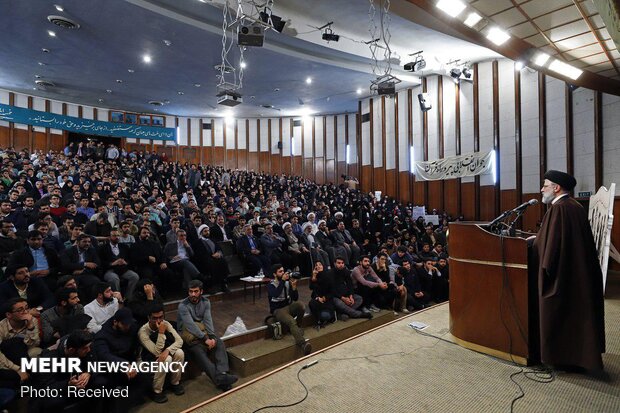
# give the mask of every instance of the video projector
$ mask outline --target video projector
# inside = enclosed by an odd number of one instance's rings
[[[239,105],[243,102],[241,95],[235,92],[231,91],[224,91],[217,94],[217,103],[221,105],[232,107]]]

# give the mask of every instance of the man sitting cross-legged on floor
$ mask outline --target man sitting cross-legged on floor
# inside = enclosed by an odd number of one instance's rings
[[[278,322],[288,327],[295,340],[295,342],[303,351],[306,355],[311,353],[311,343],[304,338],[303,331],[300,327],[305,311],[304,305],[298,301],[299,295],[297,288],[297,280],[290,277],[290,273],[284,271],[284,267],[280,264],[274,264],[272,268],[274,280],[268,286],[268,295],[270,311]]]
[[[227,392],[237,380],[237,376],[228,373],[229,367],[228,358],[225,345],[220,338],[216,336],[211,311],[211,304],[209,299],[203,296],[203,283],[199,280],[193,280],[189,282],[188,297],[179,303],[178,311],[177,328],[184,342],[188,347],[188,351],[194,361],[198,363],[203,371],[205,371],[218,388]],[[207,357],[212,354],[215,359],[215,364]]]
[[[345,321],[349,318],[366,318],[370,319],[373,317],[371,312],[367,310],[363,312],[357,309],[362,305],[363,300],[361,296],[354,293],[353,283],[350,270],[346,268],[344,258],[340,256],[335,258],[335,264],[332,270],[332,285],[333,289],[332,293],[334,305],[337,311],[339,320]]]
[[[159,363],[169,364],[173,362],[184,363],[184,353],[182,349],[183,341],[172,325],[164,319],[164,306],[160,303],[154,302],[148,306],[148,322],[141,327],[138,333],[139,339],[143,347],[141,357],[142,361],[150,362],[155,361]],[[163,388],[166,376],[166,372],[162,371],[154,374],[152,386],[153,393],[152,400],[158,403],[164,403],[168,401],[167,397],[163,393]],[[180,382],[181,376],[183,371],[179,366],[175,371],[171,370],[170,382],[172,391],[179,396],[185,393],[184,389]]]

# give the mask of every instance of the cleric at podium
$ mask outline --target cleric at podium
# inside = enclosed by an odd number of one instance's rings
[[[602,373],[603,367],[601,353],[605,353],[604,308],[602,274],[587,213],[577,201],[570,197],[569,193],[576,185],[575,178],[563,172],[551,170],[544,174],[545,181],[541,190],[543,203],[549,205],[533,246],[534,253],[538,255],[538,282],[540,321],[540,353],[542,363],[561,370],[577,371],[584,370],[589,373]]]

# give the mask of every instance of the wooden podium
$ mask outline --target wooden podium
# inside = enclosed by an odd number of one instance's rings
[[[453,222],[449,226],[450,272],[450,329],[458,344],[467,348],[524,365],[538,361],[538,313],[536,271],[537,265],[528,265],[528,245],[524,238],[506,236],[502,237],[486,230],[484,223],[466,222]]]

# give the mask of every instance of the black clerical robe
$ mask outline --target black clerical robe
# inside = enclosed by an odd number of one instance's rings
[[[534,253],[538,255],[538,284],[540,319],[540,340],[541,362],[554,366],[576,366],[591,370],[599,370],[603,369],[601,353],[605,353],[604,314],[602,276],[595,245],[587,214],[583,207],[572,198],[565,196],[550,206],[544,217],[540,230],[534,243]]]

